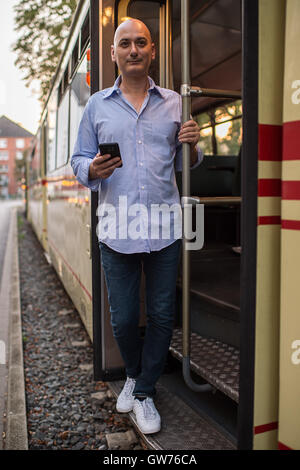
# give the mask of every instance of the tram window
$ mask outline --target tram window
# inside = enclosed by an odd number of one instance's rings
[[[69,89],[63,97],[60,103],[58,108],[57,127],[57,160],[56,167],[59,167],[63,165],[68,161],[69,153],[68,145],[69,123]]]
[[[76,42],[76,43],[72,52],[71,65],[71,75],[72,75],[76,67],[78,62],[79,46],[79,38]]]
[[[61,81],[58,88],[58,97],[57,95],[58,103],[59,103],[63,94],[63,81]]]
[[[149,74],[156,84],[159,84],[159,25],[160,3],[156,1],[145,1],[135,0],[130,3],[128,10],[128,17],[136,18],[144,22],[149,29],[151,33],[152,39],[155,45],[156,53],[156,58],[152,63],[149,70]]]
[[[37,181],[38,177],[42,176],[41,175],[40,159],[41,141],[41,129],[39,129],[37,135],[36,143],[31,156],[30,173],[30,183],[33,183]]]
[[[238,155],[242,142],[242,105],[240,101],[216,109],[215,116],[216,125],[215,129],[218,153],[220,155]]]
[[[47,173],[47,118],[46,118],[43,123],[42,129],[43,129],[43,149],[43,153],[44,171],[44,175],[48,174]]]
[[[65,91],[67,89],[68,85],[68,67],[67,65],[65,72],[64,71],[63,84],[63,91]]]
[[[199,143],[200,147],[201,148],[204,155],[213,155],[212,136],[212,127],[208,127],[200,130],[200,139]]]
[[[38,133],[38,137],[37,142],[35,160],[36,158],[36,165],[35,165],[38,178],[39,177],[41,177],[41,155],[42,145],[41,147],[42,141],[42,130],[40,129]]]
[[[242,104],[240,100],[235,102],[212,109],[204,113],[198,114],[195,118],[200,128],[200,140],[199,144],[205,155],[238,155],[242,142]]]
[[[209,155],[213,154],[212,137],[211,115],[208,113],[204,112],[196,116],[195,119],[198,124],[200,128],[200,139],[199,144],[202,150],[205,155]]]
[[[57,109],[58,89],[52,95],[49,101],[48,110],[48,135],[47,144],[48,152],[47,150],[48,160],[47,171],[51,172],[55,169],[56,163],[56,133]]]
[[[234,90],[241,90],[242,37],[241,26],[241,0],[218,0],[211,2],[199,2],[199,0],[190,0],[191,36],[191,75],[192,85],[208,88]],[[179,93],[181,82],[181,25],[180,0],[172,0],[172,25],[173,73],[174,89]],[[192,104],[193,114],[217,104],[218,100],[211,98],[194,98]]]
[[[89,40],[90,22],[89,15],[89,11],[84,21],[83,25],[81,29],[81,56],[84,51],[86,47]]]
[[[89,98],[90,94],[90,89],[88,85],[86,80],[87,76],[87,55],[85,54],[84,58],[81,63],[74,77],[71,85],[70,94],[70,150],[73,151],[76,139],[80,121],[86,104]]]

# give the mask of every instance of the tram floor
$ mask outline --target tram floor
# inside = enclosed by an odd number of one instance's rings
[[[214,392],[197,393],[189,389],[183,379],[180,364],[173,358],[168,358],[165,370],[156,385],[157,391],[155,402],[162,419],[162,428],[160,432],[152,435],[141,435],[149,449],[164,450],[236,450],[236,438],[237,404],[218,391]],[[114,381],[108,383],[113,393],[117,398],[125,381]],[[135,419],[135,415],[132,411],[129,416],[133,424],[139,433]],[[198,382],[202,381],[192,373],[193,381]]]
[[[214,426],[219,427],[220,431],[225,434],[227,438],[236,444],[237,430],[237,412],[238,404],[218,390],[212,392],[195,392],[188,387],[185,382],[183,377],[181,363],[173,357],[171,355],[168,359],[168,365],[166,373],[163,374],[159,380],[159,383],[169,390],[172,394],[176,395],[197,413],[203,416],[208,420],[212,420]],[[196,374],[191,371],[191,376],[194,382],[201,384],[205,382]]]

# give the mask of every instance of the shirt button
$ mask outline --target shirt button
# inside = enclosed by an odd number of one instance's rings
[[[141,161],[140,166],[143,166],[143,163]]]
[[[141,186],[141,189],[144,189],[144,186]]]
[[[142,141],[140,140],[137,142],[140,144],[142,144]]]

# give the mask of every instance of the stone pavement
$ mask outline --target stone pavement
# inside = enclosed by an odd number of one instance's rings
[[[13,298],[18,292],[17,280],[15,275],[17,251],[17,245],[16,208],[21,205],[21,201],[0,201],[0,304],[0,449],[7,448],[4,444],[7,436],[8,422],[12,422],[15,418],[12,411],[11,415],[7,416],[7,407],[15,406],[7,400],[9,383],[10,381],[10,387],[15,386],[19,389],[20,374],[22,371],[22,367],[18,366],[9,370],[10,348],[16,340],[16,335],[11,343],[10,339],[10,320],[13,319],[13,333],[18,335],[17,341],[18,345],[17,349],[13,349],[14,356],[11,363],[20,363],[20,355],[22,351],[20,344],[20,337],[21,332],[19,322],[20,318],[11,315],[12,309],[17,310],[17,298]],[[26,448],[26,442],[24,442],[24,429],[19,443],[17,448]],[[24,397],[16,394],[16,398],[24,403]],[[22,408],[22,422],[24,422],[24,411]],[[19,422],[15,424],[19,426]]]

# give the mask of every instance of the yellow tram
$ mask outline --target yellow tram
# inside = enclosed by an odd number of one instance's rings
[[[27,216],[80,315],[94,347],[94,378],[108,381],[113,391],[118,393],[124,373],[123,364],[111,331],[108,302],[100,262],[96,231],[97,193],[92,193],[76,181],[70,166],[70,160],[81,116],[91,93],[112,86],[118,72],[110,58],[110,47],[116,27],[126,17],[140,18],[149,27],[156,45],[157,55],[150,74],[159,86],[176,90],[186,100],[201,129],[201,144],[204,154],[203,164],[190,174],[177,175],[178,186],[183,196],[204,204],[205,236],[203,249],[192,252],[188,263],[178,275],[177,315],[167,371],[160,380],[158,391],[163,390],[157,404],[166,424],[157,435],[146,436],[149,447],[160,449],[300,449],[300,409],[297,398],[300,394],[300,321],[298,307],[300,303],[297,273],[300,263],[298,245],[300,230],[300,146],[297,138],[300,127],[300,68],[298,48],[300,43],[300,1],[294,0],[80,0],[43,112],[28,167]],[[141,289],[141,330],[146,320]],[[212,384],[209,391],[198,391],[202,382]],[[191,46],[191,62],[186,60]]]

